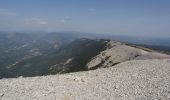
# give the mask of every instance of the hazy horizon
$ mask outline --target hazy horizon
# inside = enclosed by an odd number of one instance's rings
[[[91,33],[109,34],[118,35],[137,36],[160,37],[170,37],[170,27],[169,29],[170,23],[170,1],[166,0],[136,0],[77,0],[49,0],[51,1],[43,0],[13,0],[2,0],[0,3],[0,31],[19,31],[28,30],[37,31],[37,30],[53,32],[72,31],[84,32]]]

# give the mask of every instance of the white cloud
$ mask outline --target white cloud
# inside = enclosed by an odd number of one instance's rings
[[[61,19],[60,22],[62,23],[66,23],[67,20],[65,19]]]
[[[48,23],[44,21],[42,21],[41,20],[40,24],[44,25]]]
[[[17,14],[13,12],[11,12],[6,9],[4,9],[0,8],[0,16],[16,16]]]
[[[29,19],[25,19],[26,24],[37,24],[46,25],[47,23],[47,22],[40,18],[27,18]]]
[[[71,18],[68,16],[66,16],[62,18],[57,21],[57,23],[58,25],[65,24],[69,22]]]

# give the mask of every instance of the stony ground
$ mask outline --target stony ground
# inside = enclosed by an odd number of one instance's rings
[[[114,41],[110,41],[107,45],[107,49],[101,52],[96,56],[91,59],[88,63],[87,65],[88,69],[94,69],[99,68],[112,67],[113,65],[127,61],[134,60],[134,59],[137,60],[155,59],[159,59],[170,58],[170,55],[168,55],[152,50],[147,51],[140,48],[135,47],[121,43],[121,42]]]
[[[23,78],[22,77],[15,79],[4,79],[0,80],[0,100],[170,100],[170,60],[138,60],[136,61],[130,61],[122,63],[110,68],[103,68],[95,70],[84,72],[70,73],[72,74],[55,75],[43,76],[39,77]]]

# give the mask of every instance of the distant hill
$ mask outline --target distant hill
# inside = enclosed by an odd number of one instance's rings
[[[99,68],[104,67],[110,67],[122,62],[130,60],[139,59],[162,59],[170,56],[164,54],[158,53],[150,49],[144,48],[140,48],[131,44],[114,41],[102,39],[96,39],[92,35],[93,39],[88,39],[88,36],[82,34],[76,33],[72,34],[64,33],[50,33],[39,36],[37,34],[35,37],[31,34],[15,33],[8,34],[0,34],[1,47],[0,51],[1,55],[0,60],[0,78],[6,78],[23,76],[26,77],[33,76],[37,76],[53,74],[67,73],[81,71],[85,71]]]
[[[91,52],[94,47],[94,51],[87,55],[89,57],[94,55],[98,52],[103,49],[102,44],[97,42],[93,44],[93,40],[84,42],[79,40],[75,41],[76,39],[81,38],[88,37],[86,33],[86,35],[78,33],[70,34],[71,33],[55,32],[49,33],[45,34],[45,33],[39,35],[34,33],[25,33],[27,34],[21,33],[14,33],[8,32],[10,33],[5,33],[1,32],[0,35],[0,55],[1,53],[0,62],[0,78],[7,77],[29,76],[31,76],[51,74],[62,72],[62,73],[66,72],[70,72],[68,71],[59,71],[62,70],[58,67],[60,69],[58,69],[52,65],[62,63],[63,63],[63,60],[67,60],[67,59],[72,57],[77,56],[77,50],[79,49],[78,53],[83,53],[87,49],[82,47],[84,45],[88,44],[88,43],[93,46],[91,46]],[[79,68],[77,65],[77,69],[69,69],[73,71],[84,70],[86,69]],[[57,70],[48,69],[52,66]],[[78,61],[82,57],[80,55],[79,58],[77,57]],[[79,67],[82,64],[78,62],[76,62],[80,64]]]

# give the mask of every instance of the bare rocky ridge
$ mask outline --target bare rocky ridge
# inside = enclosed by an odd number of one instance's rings
[[[115,41],[102,41],[99,43],[103,43],[102,47],[106,45],[106,49],[100,50],[98,55],[90,57],[86,57],[90,60],[89,61],[86,66],[90,71],[85,71],[59,75],[54,75],[31,77],[24,78],[22,77],[18,78],[0,79],[0,100],[170,100],[170,56],[165,54],[160,53],[149,49],[136,47],[119,42]],[[69,67],[75,58],[70,58],[63,63],[63,67],[68,65]],[[50,67],[52,71],[59,66],[55,65]],[[97,69],[95,70],[91,70],[89,69]],[[94,51],[97,49],[95,47]],[[84,52],[81,53],[84,54]]]
[[[83,38],[77,39],[66,45],[61,45],[58,49],[52,48],[59,42],[54,42],[56,41],[58,36],[55,36],[54,34],[49,36],[51,37],[49,38],[45,38],[49,43],[49,44],[44,41],[44,39],[41,40],[43,41],[37,40],[36,44],[31,42],[29,47],[27,47],[27,42],[21,45],[19,45],[19,47],[23,47],[23,49],[17,50],[14,51],[16,52],[1,53],[0,62],[1,67],[0,68],[0,79],[3,78],[14,78],[22,76],[24,77],[43,76],[41,75],[59,74],[68,73],[72,72],[85,71],[93,69],[101,68],[106,67],[111,67],[119,63],[121,63],[125,61],[133,60],[148,59],[159,59],[170,58],[168,55],[162,54],[146,48],[138,46],[120,42],[107,40],[103,39],[93,39]],[[14,43],[11,48],[15,47],[19,43],[20,37],[18,40],[17,38],[17,43]],[[9,49],[3,48],[7,51]],[[27,51],[28,49],[28,52],[24,52],[25,50]],[[24,36],[25,38],[28,36]],[[57,37],[55,38],[52,37]],[[26,49],[25,47],[26,44]]]
[[[159,53],[152,50],[148,51],[138,48],[127,45],[120,42],[112,41],[111,41],[107,43],[107,49],[103,51],[98,55],[92,58],[87,65],[88,67],[88,69],[94,69],[104,67],[110,67],[116,64],[126,61],[138,59],[138,60],[153,59],[157,59],[170,58],[170,56],[168,55]]]
[[[95,70],[90,71],[73,73],[69,74],[57,75],[51,75],[47,76],[35,77],[11,79],[4,79],[0,80],[0,100],[170,100],[170,62],[168,59],[160,60],[140,60],[128,61],[114,66],[109,68],[103,68]]]

